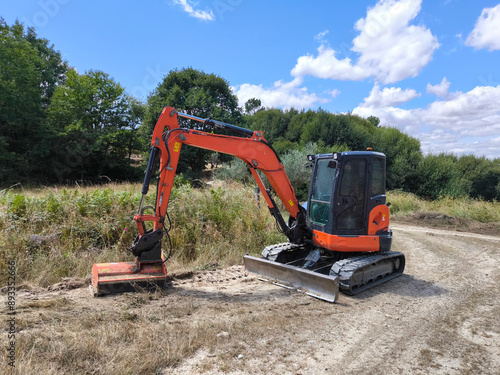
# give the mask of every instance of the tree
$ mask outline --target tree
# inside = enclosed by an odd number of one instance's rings
[[[210,74],[191,68],[179,70],[172,70],[151,94],[148,98],[145,119],[142,128],[142,132],[149,140],[155,125],[164,107],[169,106],[188,114],[203,118],[212,118],[226,123],[237,124],[241,121],[241,113],[238,107],[237,97],[233,94],[227,81],[215,74]],[[206,150],[186,146],[181,154],[178,166],[178,172],[190,172],[197,175],[204,169],[209,159],[211,152]],[[180,126],[187,127],[195,127],[205,131],[213,131],[200,123],[188,123],[189,120],[179,119]]]
[[[250,128],[255,131],[255,130],[262,131],[264,136],[267,141],[274,144],[277,141],[283,138],[288,128],[290,121],[298,112],[293,109],[285,112],[279,109],[273,109],[264,109],[257,112],[247,119]]]
[[[485,157],[478,158],[472,155],[466,155],[459,158],[456,164],[458,171],[459,178],[457,183],[463,190],[465,195],[477,198],[488,200],[500,199],[500,190],[498,189],[500,186],[500,163],[486,159]]]
[[[90,71],[81,75],[74,70],[69,70],[65,84],[57,87],[47,110],[46,126],[51,132],[55,146],[52,150],[51,161],[52,172],[59,181],[81,179],[97,181],[102,175],[114,179],[133,179],[137,177],[137,171],[130,167],[130,159],[134,151],[142,148],[137,131],[144,111],[140,102],[124,93],[124,89],[104,72],[98,71]]]
[[[245,104],[245,111],[246,113],[251,115],[254,114],[261,109],[262,109],[261,104],[261,100],[256,98],[250,98]]]
[[[49,46],[47,40],[38,38],[33,28],[25,30],[24,26],[18,22],[11,26],[7,25],[4,20],[0,17],[0,158],[2,162],[0,168],[0,180],[5,184],[21,181],[44,179],[48,156],[50,152],[50,144],[47,131],[42,124],[45,116],[44,111],[56,87],[64,81],[66,72],[68,68],[66,63],[62,60],[59,52],[55,51],[53,46]]]
[[[373,141],[373,146],[374,150],[382,152],[386,155],[387,165],[387,185],[388,189],[402,189],[415,193],[418,188],[418,174],[417,169],[422,162],[423,156],[420,147],[420,142],[415,138],[411,137],[395,128],[389,127],[376,128],[376,135]]]
[[[367,119],[367,121],[371,123],[374,127],[379,127],[380,121],[380,119],[378,117],[374,116],[369,116]]]
[[[452,155],[442,153],[438,155],[434,155],[430,154],[426,156],[418,166],[416,170],[416,174],[414,192],[421,197],[429,199],[435,199],[446,195],[455,196],[459,195],[456,189],[454,182],[457,178],[456,157]]]

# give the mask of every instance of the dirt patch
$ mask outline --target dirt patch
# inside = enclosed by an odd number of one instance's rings
[[[87,285],[90,279],[89,277],[88,280],[81,278],[64,278],[63,277],[62,282],[49,286],[48,289],[49,291],[66,290],[70,290],[79,288],[83,287]]]
[[[396,216],[396,218],[391,217],[391,221],[395,223],[402,223],[421,226],[448,229],[458,231],[478,233],[488,235],[500,235],[500,223],[496,222],[483,223],[459,218],[440,213],[432,212],[416,212],[409,214]]]
[[[500,365],[500,237],[394,223],[394,249],[405,253],[407,266],[403,276],[354,297],[341,295],[337,304],[332,304],[260,281],[241,266],[182,274],[172,278],[168,290],[151,293],[134,293],[94,299],[85,287],[53,287],[49,290],[19,291],[17,298],[17,355],[16,370],[18,374],[64,374],[68,373],[125,374],[318,374],[496,374]]]

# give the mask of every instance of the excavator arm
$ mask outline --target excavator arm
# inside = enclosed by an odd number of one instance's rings
[[[173,107],[165,107],[155,127],[152,139],[152,146],[146,174],[143,185],[141,202],[138,213],[134,218],[139,228],[139,237],[132,247],[132,251],[136,256],[151,248],[152,243],[160,240],[159,230],[163,227],[168,208],[170,196],[182,147],[187,145],[231,155],[240,158],[248,166],[262,193],[271,213],[275,217],[282,232],[294,243],[302,243],[307,234],[305,223],[305,211],[300,205],[297,199],[293,188],[278,156],[259,131],[253,131],[210,119],[204,119],[178,112]],[[151,178],[159,161],[159,171],[160,169],[157,191],[156,207],[153,215],[143,215],[143,200],[148,191]],[[178,117],[199,121],[204,124],[239,134],[239,136],[232,136],[210,133],[194,129],[180,128]],[[269,190],[265,186],[257,171],[261,171],[266,177],[291,217],[293,225],[289,227],[283,218]],[[153,222],[153,230],[147,233],[144,222]],[[147,239],[148,247],[141,244]]]

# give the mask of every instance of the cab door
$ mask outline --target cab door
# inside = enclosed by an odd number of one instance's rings
[[[363,157],[355,157],[351,158],[347,157],[342,159],[342,167],[338,189],[335,200],[334,215],[334,224],[335,232],[340,235],[356,235],[365,234],[366,230],[367,193],[367,189],[368,159]]]

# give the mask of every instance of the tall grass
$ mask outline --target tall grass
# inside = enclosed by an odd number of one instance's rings
[[[265,246],[271,243],[284,241],[286,238],[278,233],[275,228],[275,223],[266,207],[258,208],[255,202],[254,188],[240,184],[228,182],[218,186],[204,189],[194,189],[187,185],[182,185],[179,189],[169,208],[172,221],[171,237],[175,252],[174,263],[186,264],[200,268],[215,264],[222,264],[231,265],[241,262],[241,258],[244,253],[260,253]]]
[[[388,201],[391,202],[391,214],[396,218],[415,213],[434,213],[448,216],[452,218],[483,223],[500,223],[500,202],[495,201],[491,202],[487,202],[470,198],[463,198],[441,197],[435,200],[423,200],[412,194],[399,191],[392,191],[388,193]]]
[[[137,233],[137,227],[133,219],[139,204],[140,185],[109,185],[103,188],[48,189],[33,191],[5,191],[0,194],[0,267],[4,272],[8,260],[16,260],[18,279],[26,284],[45,286],[58,282],[63,277],[73,276],[84,277],[89,276],[93,262],[102,262],[132,260],[133,256],[127,250]],[[169,212],[172,222],[171,236],[174,254],[168,265],[171,271],[240,263],[243,253],[259,253],[267,244],[285,240],[274,229],[274,223],[265,207],[256,208],[253,188],[239,184],[225,183],[221,186],[202,189],[194,189],[183,183],[172,191]],[[146,205],[154,205],[154,192],[147,196]],[[0,285],[5,285],[7,272],[0,273]],[[165,249],[169,242],[164,241]]]
[[[121,185],[112,184],[101,188],[58,188],[35,190],[0,191],[0,272],[0,285],[6,285],[6,265],[8,260],[16,260],[18,281],[27,285],[48,286],[70,276],[88,277],[93,263],[132,260],[133,256],[127,250],[137,233],[137,228],[133,218],[138,206],[140,197],[140,185],[125,184]],[[167,264],[170,272],[182,271],[232,265],[240,262],[244,253],[258,254],[266,245],[286,240],[276,230],[275,223],[264,204],[259,208],[255,204],[253,187],[239,183],[218,181],[216,185],[197,190],[184,183],[178,183],[172,193],[169,209],[172,226],[170,233],[173,246],[173,255]],[[388,194],[392,216],[396,221],[418,213],[434,213],[438,216],[482,223],[500,223],[500,203],[444,197],[434,201],[425,201],[407,193],[395,191]],[[147,196],[146,205],[154,205],[154,192]],[[168,250],[168,242],[164,240],[164,249]]]

